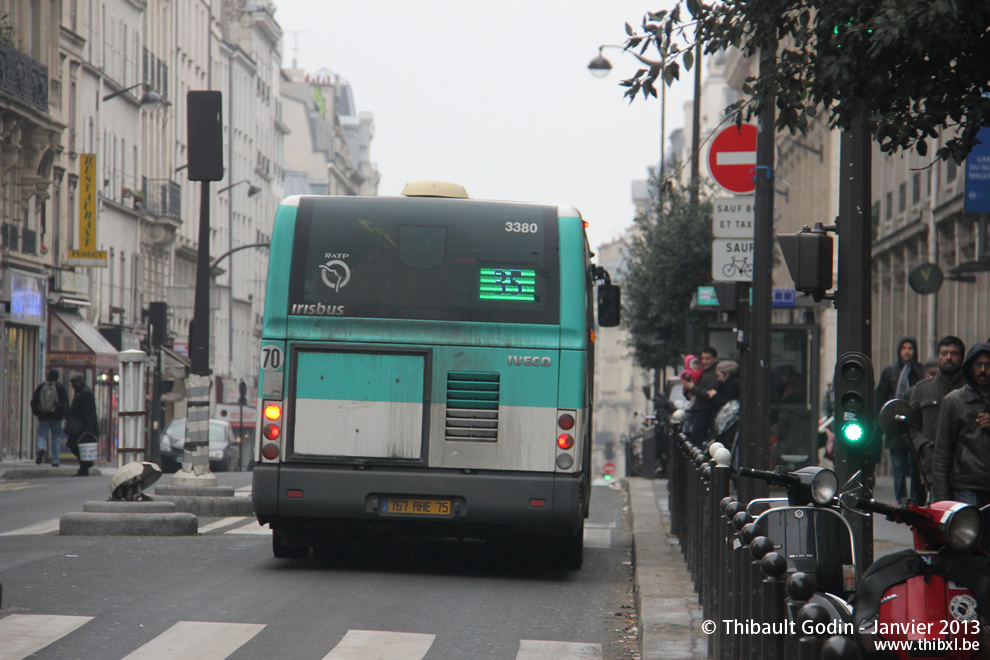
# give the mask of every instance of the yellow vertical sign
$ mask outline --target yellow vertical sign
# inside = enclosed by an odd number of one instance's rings
[[[80,154],[80,163],[79,194],[80,200],[78,235],[78,249],[69,249],[68,264],[74,266],[87,266],[106,267],[107,254],[105,250],[97,250],[96,190],[96,162],[94,154]]]

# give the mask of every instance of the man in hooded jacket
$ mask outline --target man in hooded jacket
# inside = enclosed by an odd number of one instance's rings
[[[990,503],[990,343],[978,343],[970,348],[963,363],[962,370],[966,385],[945,395],[940,409],[936,431],[933,479],[934,501],[954,500],[980,507]]]
[[[922,460],[922,467],[930,488],[933,477],[934,442],[937,430],[938,415],[942,402],[947,394],[965,385],[962,363],[966,348],[960,338],[949,335],[939,340],[936,346],[937,363],[937,373],[917,383],[910,393],[909,404],[918,414],[921,421],[921,435],[914,434],[914,442],[917,447]]]
[[[877,415],[884,404],[895,398],[907,400],[912,387],[926,376],[924,366],[917,361],[917,343],[914,337],[902,337],[897,346],[897,362],[885,368],[878,379],[875,400]],[[901,503],[907,496],[907,476],[910,471],[911,478],[911,498],[919,502],[923,501],[924,495],[919,475],[919,468],[913,457],[909,447],[901,438],[885,435],[885,446],[890,452],[895,499]]]

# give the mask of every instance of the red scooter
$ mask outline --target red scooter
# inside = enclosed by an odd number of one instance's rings
[[[868,654],[905,659],[946,658],[961,660],[983,656],[984,628],[990,620],[990,568],[986,553],[978,545],[981,533],[981,516],[978,508],[959,502],[943,501],[924,506],[910,504],[897,506],[876,502],[864,486],[855,482],[855,487],[840,494],[840,502],[845,508],[884,515],[890,520],[911,526],[915,548],[883,556],[865,571],[853,602],[853,624],[860,643]],[[881,418],[904,422],[906,415],[898,409],[896,414],[881,414]],[[888,403],[905,405],[901,400]]]

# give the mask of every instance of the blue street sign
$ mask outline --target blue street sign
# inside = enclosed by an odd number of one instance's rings
[[[980,144],[975,145],[966,160],[965,187],[965,213],[970,214],[990,213],[990,128],[983,128],[976,134]]]

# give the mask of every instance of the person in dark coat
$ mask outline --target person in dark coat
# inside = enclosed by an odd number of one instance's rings
[[[93,461],[81,461],[79,446],[81,437],[87,434],[91,435],[95,442],[99,436],[99,427],[96,407],[95,396],[91,388],[85,384],[85,377],[81,374],[75,374],[69,381],[75,393],[67,416],[66,433],[68,437],[66,444],[75,456],[80,459],[80,466],[75,476],[88,476],[89,468],[93,466]]]
[[[936,430],[933,478],[933,501],[953,500],[980,507],[990,504],[990,343],[977,343],[969,349],[961,369],[966,385],[945,395],[940,408]]]
[[[59,456],[62,452],[62,421],[69,409],[69,392],[59,380],[58,369],[49,369],[44,382],[34,389],[34,393],[31,397],[31,410],[38,419],[38,452],[33,461],[40,466],[47,459],[51,461],[53,467],[58,467]]]
[[[925,367],[917,361],[917,343],[914,337],[903,337],[897,345],[897,362],[885,368],[878,379],[875,395],[876,414],[878,414],[883,405],[895,398],[907,401],[911,388],[925,377]],[[903,439],[884,434],[886,447],[890,454],[895,498],[899,503],[907,498],[907,475],[911,474],[911,498],[921,502],[924,497],[918,464],[912,459],[912,453]]]
[[[941,338],[936,346],[937,364],[937,375],[922,380],[913,387],[909,399],[909,405],[919,414],[921,421],[921,434],[915,437],[915,443],[922,461],[922,468],[930,487],[933,480],[933,467],[934,445],[937,429],[938,415],[944,396],[966,384],[962,369],[962,363],[965,352],[965,346],[961,339],[952,335]]]
[[[716,412],[707,391],[717,389],[718,383],[716,374],[717,352],[712,346],[703,350],[701,354],[701,364],[703,368],[703,372],[696,382],[684,389],[692,397],[693,402],[689,410],[690,432],[690,439],[694,445],[700,448],[704,448],[714,421]]]

